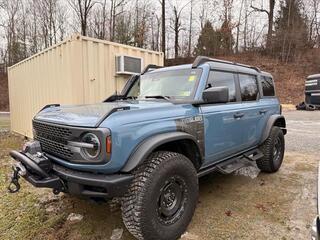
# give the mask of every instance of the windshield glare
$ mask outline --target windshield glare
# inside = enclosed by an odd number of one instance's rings
[[[184,69],[182,70],[171,70],[163,72],[153,73],[148,73],[140,76],[140,79],[136,81],[126,96],[131,97],[143,98],[155,96],[163,96],[171,98],[176,98],[181,99],[192,98],[198,81],[200,77],[201,73],[201,69]]]

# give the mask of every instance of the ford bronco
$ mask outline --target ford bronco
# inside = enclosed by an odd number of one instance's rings
[[[197,57],[193,64],[161,68],[149,66],[139,75],[130,77],[121,94],[112,95],[102,103],[89,105],[71,106],[49,105],[43,108],[33,119],[34,140],[26,143],[21,151],[11,151],[10,155],[16,160],[13,166],[13,175],[9,191],[14,192],[19,190],[19,177],[23,177],[35,187],[51,188],[56,195],[61,192],[93,198],[121,198],[122,215],[125,226],[137,239],[171,240],[179,238],[185,231],[194,213],[198,197],[198,178],[214,171],[229,174],[245,166],[256,164],[261,171],[274,174],[280,167],[283,160],[285,145],[286,124],[279,101],[276,96],[272,75],[255,67],[204,57]]]

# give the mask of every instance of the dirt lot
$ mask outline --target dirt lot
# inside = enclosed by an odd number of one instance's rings
[[[256,177],[257,170],[253,169],[242,170],[242,175],[228,175],[212,174],[200,179],[200,196],[198,206],[192,222],[184,239],[286,239],[309,239],[310,225],[316,213],[316,192],[317,164],[319,159],[320,123],[320,112],[301,112],[291,111],[285,113],[288,122],[287,149],[284,164],[278,173],[270,175],[261,173]],[[67,195],[57,196],[50,195],[50,191],[35,189],[23,182],[21,191],[14,195],[7,193],[6,188],[10,170],[10,161],[8,154],[9,149],[19,148],[23,141],[21,137],[10,134],[2,129],[8,128],[8,120],[0,116],[0,180],[0,239],[109,239],[112,234],[112,230],[118,228],[125,229],[120,219],[120,212],[115,203],[96,203],[84,200],[80,200]],[[78,221],[67,220],[70,213],[82,214],[83,219]],[[125,230],[121,239],[133,239]]]

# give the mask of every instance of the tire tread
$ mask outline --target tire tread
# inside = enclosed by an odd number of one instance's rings
[[[157,169],[162,162],[166,160],[174,157],[178,157],[180,154],[172,152],[154,152],[148,159],[148,160],[141,164],[138,169],[133,172],[134,176],[133,182],[131,184],[126,195],[122,198],[122,215],[123,221],[126,227],[131,234],[140,240],[144,240],[143,231],[143,223],[141,219],[141,215],[144,210],[143,202],[141,201],[142,195],[146,194],[145,190],[152,173],[157,170]],[[188,164],[192,164],[191,162]]]
[[[273,164],[273,155],[272,157],[273,152],[272,151],[275,139],[277,136],[277,135],[282,133],[282,130],[278,127],[276,126],[272,127],[272,128],[268,137],[262,145],[261,144],[260,150],[263,152],[264,156],[256,162],[259,169],[264,172],[271,173],[276,172],[278,169],[275,168]]]

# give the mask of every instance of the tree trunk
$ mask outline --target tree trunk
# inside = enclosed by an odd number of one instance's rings
[[[161,46],[162,44],[162,49],[161,49],[164,54],[164,58],[167,56],[165,56],[166,54],[166,28],[165,24],[166,25],[165,8],[165,0],[162,0],[162,39]]]
[[[272,45],[272,36],[273,26],[274,10],[275,4],[275,0],[270,0],[269,2],[269,6],[268,23],[268,29],[267,38],[266,47],[267,49],[271,49]]]
[[[244,0],[241,1],[241,6],[240,8],[238,22],[237,26],[236,41],[236,53],[239,53],[239,43],[240,27],[241,21],[242,11],[244,3]]]
[[[191,0],[190,3],[191,4],[190,11],[190,16],[189,31],[188,49],[188,51],[187,56],[190,57],[191,55],[191,49],[192,33],[192,29],[193,13],[193,0]]]

